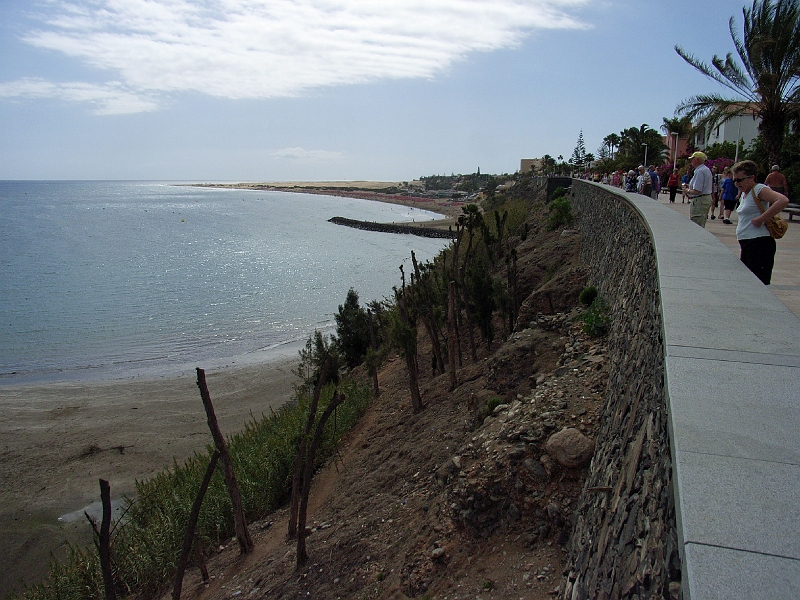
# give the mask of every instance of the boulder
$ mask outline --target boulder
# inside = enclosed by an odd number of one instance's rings
[[[559,464],[564,467],[571,468],[579,468],[588,462],[591,458],[594,452],[595,446],[594,441],[589,438],[574,428],[565,428],[560,431],[550,436],[547,441],[545,448],[547,453]]]

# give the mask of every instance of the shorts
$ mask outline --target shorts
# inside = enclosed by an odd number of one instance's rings
[[[728,211],[734,211],[736,208],[736,204],[737,202],[735,198],[730,200],[727,199],[723,200],[724,204],[724,209]]]

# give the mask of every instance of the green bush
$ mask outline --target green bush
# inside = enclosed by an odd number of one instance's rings
[[[581,319],[584,323],[583,332],[593,337],[600,337],[605,336],[608,332],[610,324],[610,318],[607,304],[601,297],[597,296],[586,310],[581,315]]]
[[[590,285],[583,289],[579,296],[579,301],[585,306],[590,306],[598,295],[598,291],[596,287]]]
[[[565,197],[553,199],[548,205],[548,209],[550,214],[547,226],[548,230],[552,231],[562,226],[570,225],[574,220],[569,200]]]
[[[485,419],[493,413],[496,407],[504,403],[504,401],[501,397],[495,396],[491,396],[486,402],[479,412],[478,418],[475,425],[480,426]]]

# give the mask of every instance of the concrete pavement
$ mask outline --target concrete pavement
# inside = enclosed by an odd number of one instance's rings
[[[789,228],[785,236],[777,242],[777,251],[770,288],[777,298],[792,312],[800,318],[800,221],[796,220],[789,223]],[[733,224],[727,225],[718,219],[707,221],[706,229],[715,236],[738,257],[739,253],[739,246],[736,237],[736,225],[738,221],[737,213],[733,212],[730,219]],[[689,202],[681,203],[681,195],[679,191],[674,204],[669,203],[669,193],[663,193],[659,194],[658,202],[664,204],[689,219]],[[714,318],[724,319],[726,315],[725,299],[720,297],[720,312],[716,315],[708,315],[709,319]],[[782,217],[788,221],[788,216],[783,212]]]

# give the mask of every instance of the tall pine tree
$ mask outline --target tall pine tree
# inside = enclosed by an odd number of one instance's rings
[[[582,130],[581,130],[574,150],[570,161],[574,166],[578,167],[582,167],[586,164],[586,160],[587,156]]]

